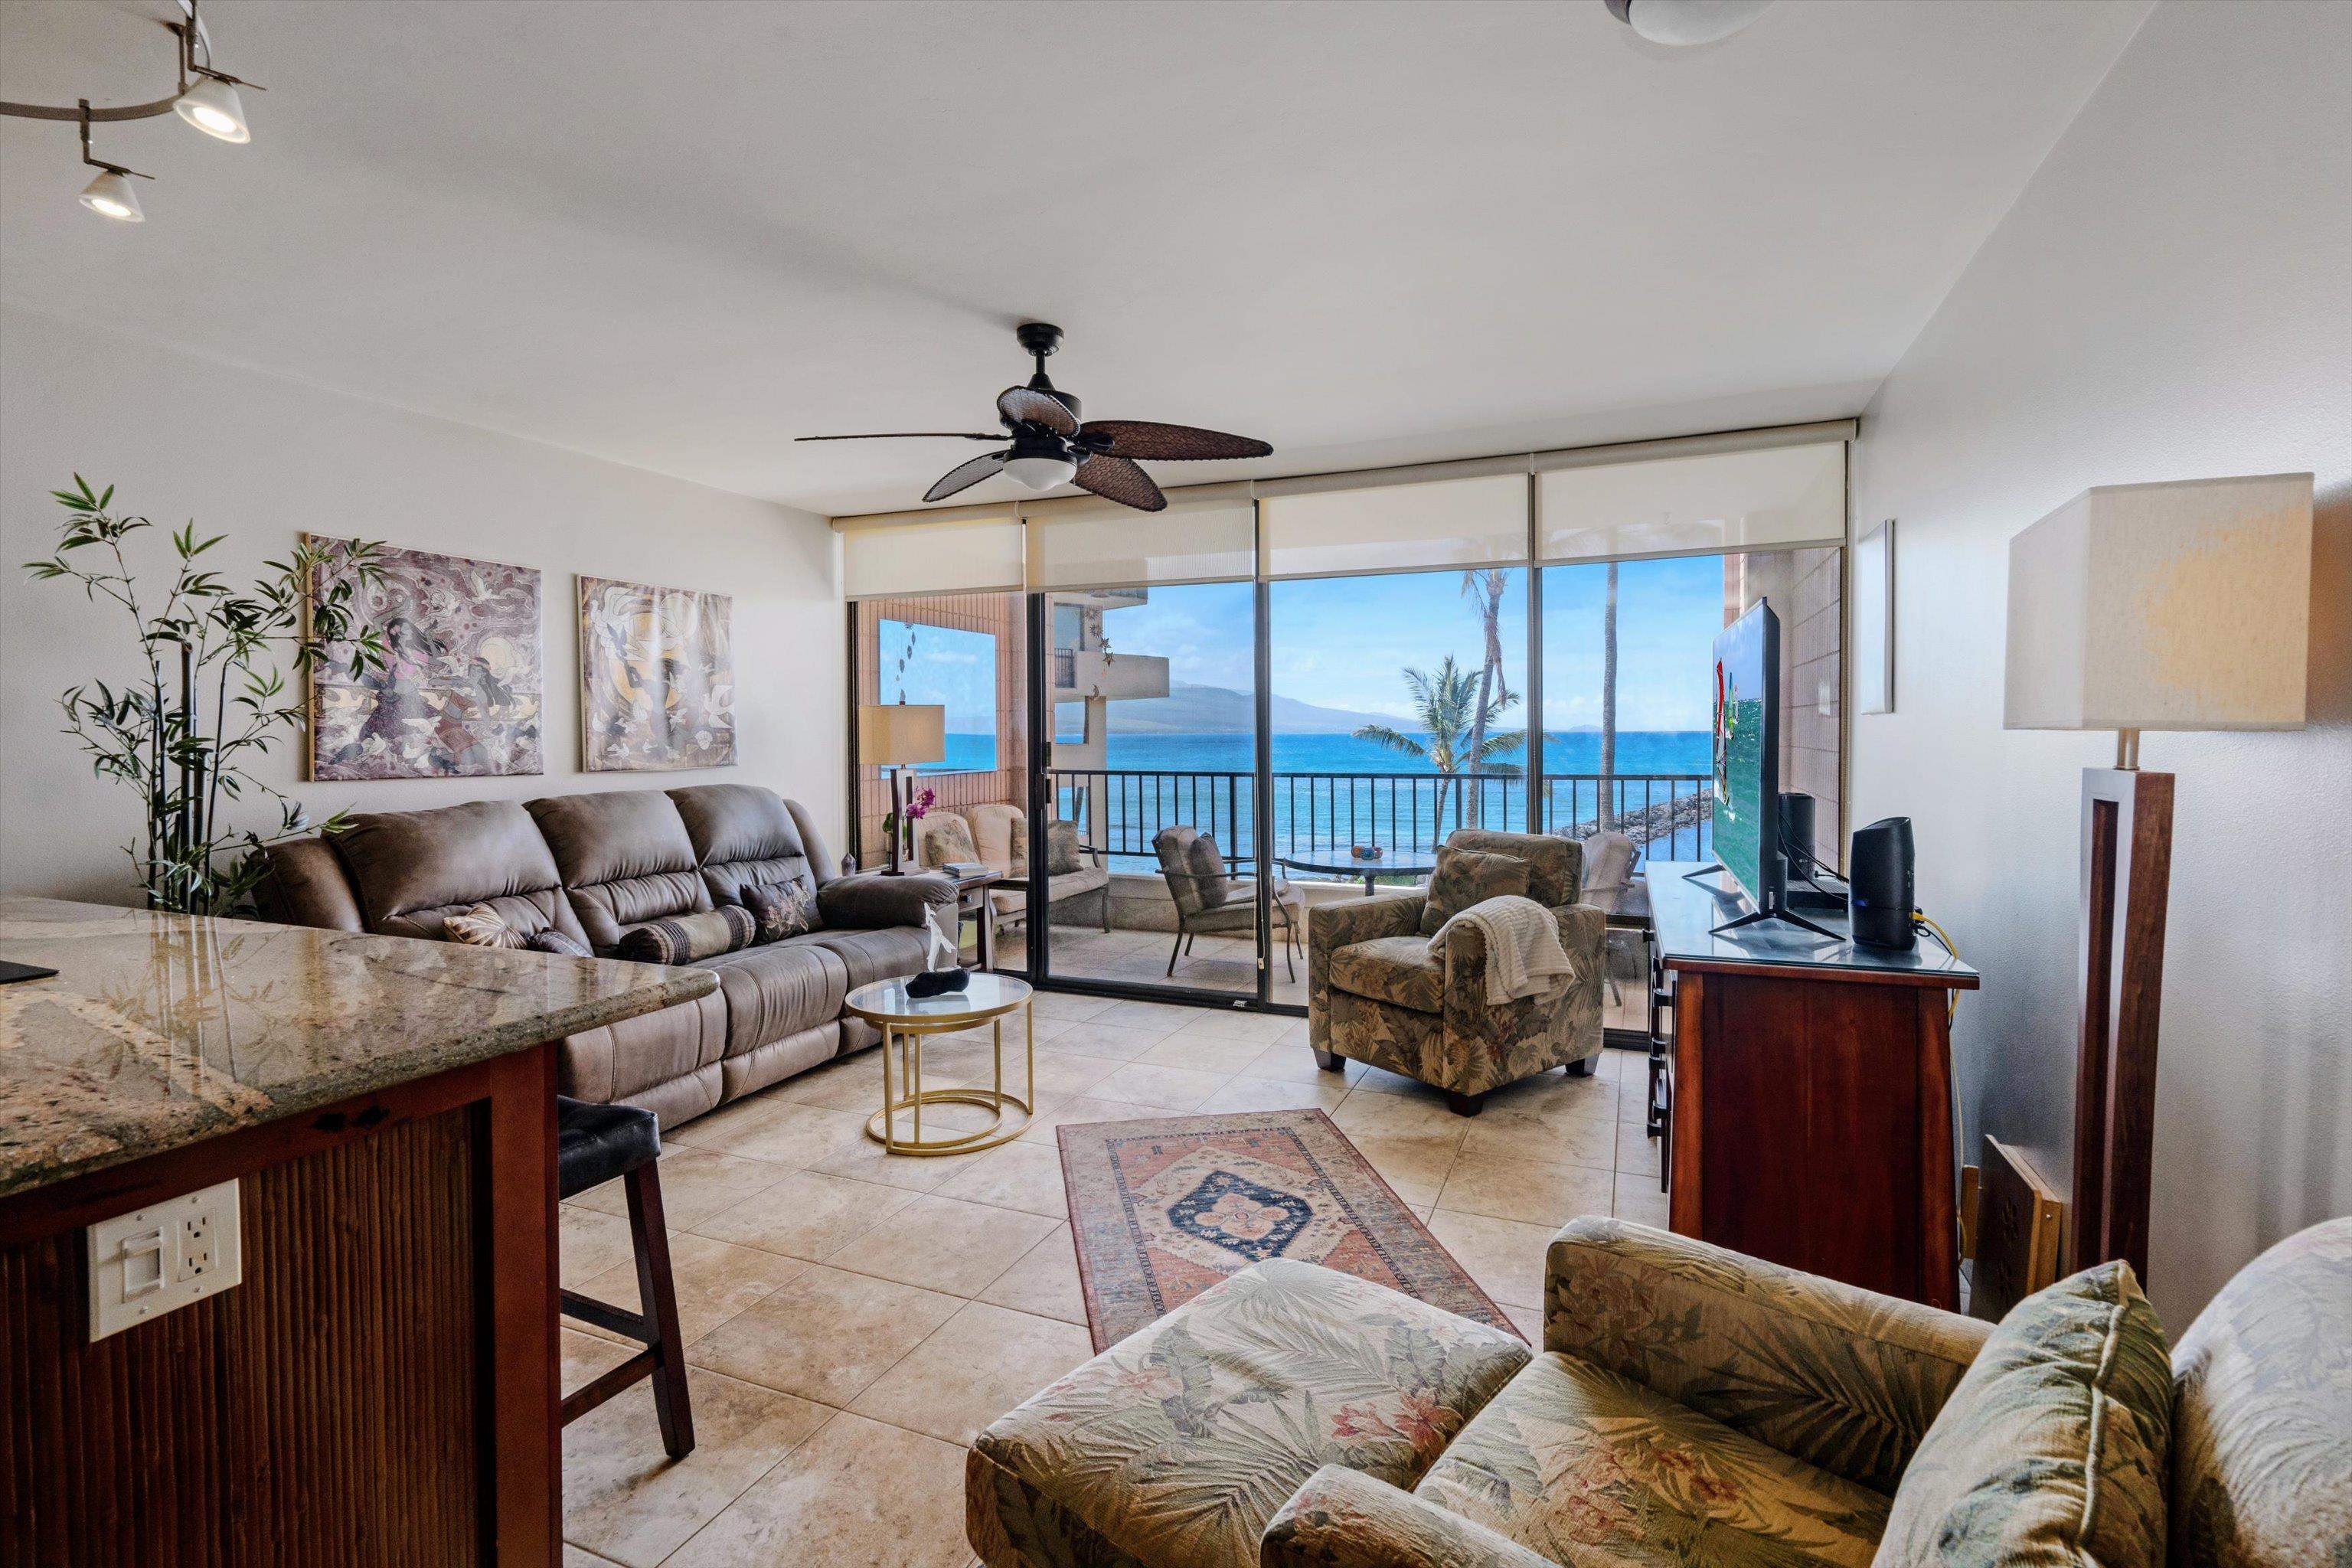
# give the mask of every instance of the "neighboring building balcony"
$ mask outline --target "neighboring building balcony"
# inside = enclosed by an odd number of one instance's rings
[[[1100,649],[1057,649],[1054,652],[1052,698],[1056,702],[1082,700],[1094,698],[1113,700],[1166,698],[1170,693],[1169,658],[1160,656],[1106,652]]]

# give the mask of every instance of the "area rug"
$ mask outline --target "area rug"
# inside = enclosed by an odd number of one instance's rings
[[[1514,1334],[1517,1331],[1322,1111],[1292,1110],[1060,1126],[1057,1134],[1089,1328],[1097,1352],[1152,1321],[1234,1272],[1273,1257],[1310,1262],[1360,1277]]]

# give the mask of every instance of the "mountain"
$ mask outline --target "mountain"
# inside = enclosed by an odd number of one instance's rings
[[[1121,733],[1184,733],[1251,732],[1255,723],[1252,694],[1218,687],[1171,683],[1169,697],[1122,700],[1115,704],[1113,725]],[[1276,695],[1271,701],[1271,729],[1279,733],[1349,733],[1367,723],[1397,723],[1392,716],[1321,707]]]

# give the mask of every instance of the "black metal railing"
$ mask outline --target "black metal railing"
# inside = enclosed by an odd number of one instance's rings
[[[1712,780],[1703,773],[1549,774],[1534,782],[1519,775],[1284,771],[1269,775],[1273,858],[1313,858],[1370,846],[1404,852],[1433,850],[1454,828],[1466,826],[1527,832],[1531,801],[1539,802],[1538,826],[1583,836],[1605,825],[1630,833],[1648,858],[1697,858],[1706,853],[1711,831]],[[1083,842],[1108,854],[1115,869],[1155,868],[1154,837],[1163,827],[1187,824],[1213,837],[1231,862],[1246,862],[1256,855],[1256,778],[1250,772],[1103,769],[1052,769],[1047,781],[1058,815],[1079,825]]]

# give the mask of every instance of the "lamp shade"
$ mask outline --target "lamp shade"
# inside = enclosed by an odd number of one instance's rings
[[[2293,729],[2305,723],[2307,645],[2311,589],[2313,475],[2299,473],[2093,488],[2013,538],[2009,552],[2005,728],[2109,730]]]
[[[859,708],[858,762],[870,765],[907,765],[944,760],[944,706],[938,704],[862,704]]]

